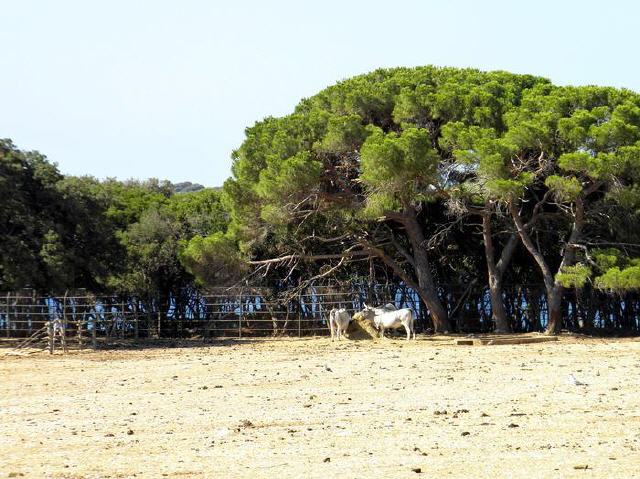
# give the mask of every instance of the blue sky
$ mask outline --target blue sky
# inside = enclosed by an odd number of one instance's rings
[[[380,67],[425,65],[468,66],[542,75],[559,84],[600,84],[640,90],[640,2],[628,0],[591,1],[587,0],[485,1],[445,0],[405,1],[347,0],[301,1],[99,0],[0,0],[0,137],[9,137],[22,149],[37,149],[59,164],[62,172],[125,179],[155,177],[177,181],[189,180],[211,186],[220,185],[230,173],[230,152],[242,142],[245,127],[268,115],[280,116],[291,111],[298,101],[339,80]]]

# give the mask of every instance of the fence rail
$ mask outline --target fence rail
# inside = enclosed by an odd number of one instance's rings
[[[5,345],[33,345],[36,341],[51,349],[56,341],[75,347],[97,346],[102,343],[117,339],[138,339],[168,337],[179,338],[240,338],[248,336],[304,336],[328,334],[326,319],[331,307],[347,307],[352,313],[362,307],[360,302],[349,294],[316,292],[296,295],[295,301],[282,302],[257,292],[193,294],[188,302],[169,301],[164,309],[155,301],[143,301],[134,297],[125,297],[85,295],[43,296],[20,293],[8,293],[0,296],[0,337]]]
[[[133,296],[109,296],[81,293],[45,296],[37,295],[32,291],[0,293],[0,344],[12,345],[41,344],[51,349],[58,343],[71,347],[96,347],[102,343],[117,339],[174,338],[233,338],[271,336],[303,336],[328,335],[327,320],[329,310],[335,307],[345,308],[351,313],[361,310],[365,303],[378,305],[388,303],[412,309],[417,320],[418,332],[430,328],[429,312],[422,306],[416,293],[403,285],[354,283],[348,287],[341,285],[316,285],[283,297],[283,291],[272,288],[218,288],[206,292],[189,291],[164,299],[144,299]],[[636,294],[628,294],[623,297],[567,291],[564,300],[564,327],[570,329],[593,328],[612,331],[640,332],[640,297]],[[482,288],[468,289],[443,288],[441,296],[457,331],[485,332],[492,330],[491,307],[488,291]],[[535,331],[544,328],[547,316],[544,289],[539,285],[523,285],[505,290],[504,301],[514,331]]]

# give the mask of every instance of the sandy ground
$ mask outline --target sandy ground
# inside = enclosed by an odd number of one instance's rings
[[[640,477],[640,340],[607,340],[564,338],[558,343],[500,346],[453,346],[450,339],[420,338],[414,342],[390,340],[384,342],[346,341],[336,344],[324,339],[238,341],[204,347],[156,348],[17,357],[0,352],[0,477],[105,478],[144,477],[216,478],[237,477],[496,477],[574,477],[623,478]],[[570,373],[586,385],[573,385],[567,380]]]

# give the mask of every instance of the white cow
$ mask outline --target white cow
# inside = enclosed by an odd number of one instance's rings
[[[351,320],[351,316],[345,308],[337,309],[334,308],[330,310],[329,317],[329,323],[331,334],[331,338],[332,342],[337,336],[338,341],[342,338],[342,334],[346,332],[348,327]]]
[[[369,306],[365,303],[364,302],[365,309],[373,309],[376,315],[381,314],[392,311],[397,311],[397,308],[392,303],[388,303],[381,307],[373,307]]]
[[[374,325],[380,332],[381,337],[384,338],[384,331],[387,329],[397,329],[401,327],[405,328],[407,336],[407,340],[416,338],[413,313],[410,309],[406,308],[398,310],[390,310],[386,309],[389,304],[382,308],[374,308],[365,304],[365,308],[362,312],[367,319],[372,320]]]

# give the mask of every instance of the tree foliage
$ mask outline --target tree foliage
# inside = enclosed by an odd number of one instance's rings
[[[109,290],[149,296],[160,294],[166,297],[193,282],[193,277],[180,262],[180,255],[185,243],[198,235],[206,236],[226,229],[228,219],[220,199],[220,192],[212,189],[199,189],[194,192],[175,194],[173,184],[156,180],[122,182],[114,180],[99,181],[90,177],[66,177],[40,153],[20,151],[9,140],[2,140],[0,148],[0,289],[34,288],[43,291],[60,291],[76,288],[85,288],[96,292]]]
[[[279,118],[266,118],[246,130],[246,139],[234,154],[233,175],[225,184],[223,193],[231,220],[227,238],[235,240],[245,258],[260,264],[259,260],[292,254],[300,258],[321,257],[359,248],[377,258],[401,280],[418,288],[437,325],[447,328],[447,317],[438,301],[446,284],[488,281],[477,273],[483,262],[495,261],[486,274],[499,274],[498,289],[504,276],[514,279],[542,277],[548,289],[550,306],[563,288],[605,283],[595,278],[608,272],[589,264],[591,246],[628,240],[615,221],[602,222],[603,214],[615,218],[637,211],[636,184],[640,120],[638,95],[630,91],[604,87],[559,87],[540,77],[464,69],[421,67],[381,70],[345,80],[301,101],[292,114]],[[484,216],[484,243],[470,218]],[[478,258],[477,245],[485,243],[486,258]],[[300,277],[310,275],[308,266],[298,265]],[[354,263],[342,271],[358,271],[359,265]],[[331,262],[322,261],[318,270],[331,266]]]
[[[160,294],[165,298],[195,281],[202,286],[233,282],[250,276],[252,282],[279,280],[297,285],[321,278],[344,280],[365,276],[373,283],[391,278],[415,289],[431,315],[434,329],[451,330],[461,301],[453,292],[487,284],[497,330],[509,330],[509,320],[501,298],[504,284],[544,283],[551,333],[562,324],[562,293],[567,289],[596,289],[619,293],[640,287],[638,268],[640,249],[640,95],[628,90],[595,86],[556,86],[537,76],[429,66],[414,68],[382,69],[341,81],[300,102],[291,114],[263,119],[246,129],[244,142],[233,152],[232,175],[220,191],[209,189],[177,194],[175,185],[160,181],[132,182],[65,177],[39,153],[21,151],[5,140],[0,147],[0,224],[2,232],[0,276],[3,287],[63,288],[77,285]],[[200,186],[186,183],[178,189],[193,190]]]

